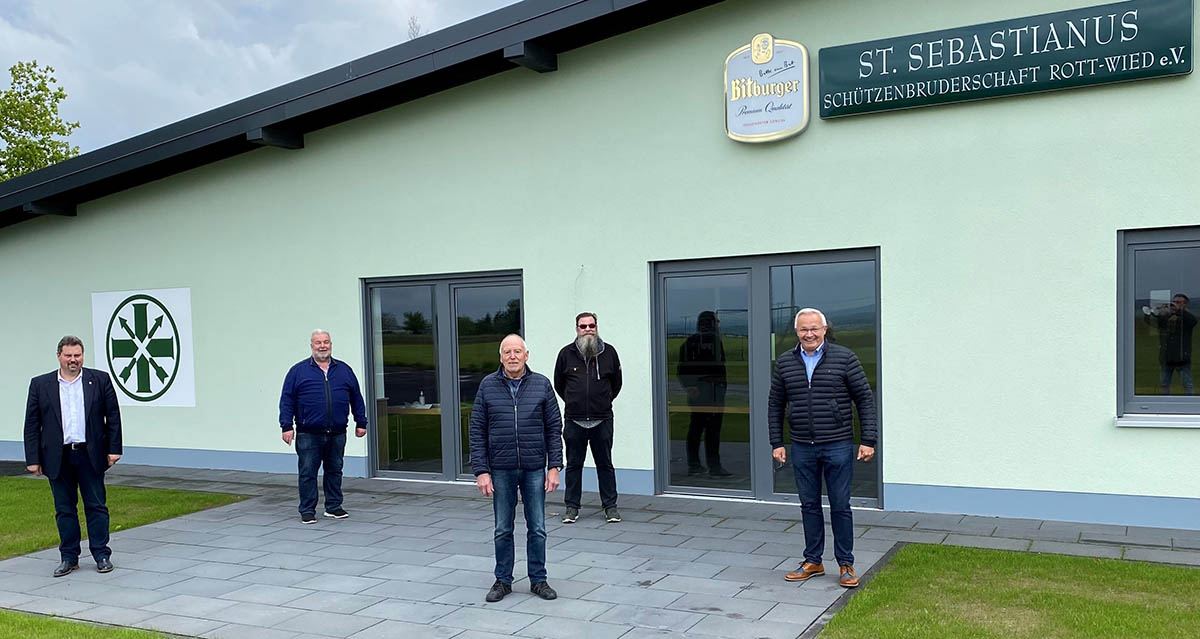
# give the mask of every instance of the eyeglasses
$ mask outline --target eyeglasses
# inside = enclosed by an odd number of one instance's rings
[[[579,324],[576,326],[580,329],[589,329],[596,328],[598,324],[592,323],[588,324]]]
[[[798,328],[796,329],[798,333],[818,333],[824,330],[826,327],[818,327],[816,328]]]

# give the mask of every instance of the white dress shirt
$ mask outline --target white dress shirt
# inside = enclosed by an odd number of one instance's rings
[[[65,380],[59,371],[58,376],[59,394],[64,444],[86,442],[86,435],[84,411],[83,382],[82,369],[79,375],[72,381]]]

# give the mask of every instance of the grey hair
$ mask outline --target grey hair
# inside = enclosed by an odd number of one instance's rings
[[[796,315],[794,321],[794,328],[798,325],[799,319],[801,315],[809,315],[814,314],[819,316],[821,320],[821,327],[827,327],[828,325],[825,315],[819,310],[815,308],[807,307],[799,310]]]
[[[324,334],[328,337],[331,337],[329,331],[319,328],[315,328],[312,332],[310,336],[310,341],[314,337],[320,334]]]
[[[67,335],[60,339],[57,346],[57,354],[62,354],[62,349],[66,346],[78,346],[82,349],[84,346],[80,338],[73,335]]]
[[[503,350],[503,343],[513,336],[521,340],[523,348],[528,351],[527,345],[523,337],[516,333],[512,333],[507,335],[501,340],[498,352],[502,354]]]

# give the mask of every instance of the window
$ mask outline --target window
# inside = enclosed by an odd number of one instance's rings
[[[1200,415],[1200,401],[1195,394],[1192,354],[1200,303],[1200,227],[1175,228],[1119,232],[1120,255],[1118,315],[1118,417],[1126,415]]]

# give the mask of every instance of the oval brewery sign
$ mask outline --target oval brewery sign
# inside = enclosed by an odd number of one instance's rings
[[[750,43],[732,52],[725,61],[725,106],[727,135],[737,141],[754,143],[778,140],[798,134],[806,128],[809,120],[808,94],[809,90],[808,51],[801,43],[778,39],[764,32],[755,36]]]

